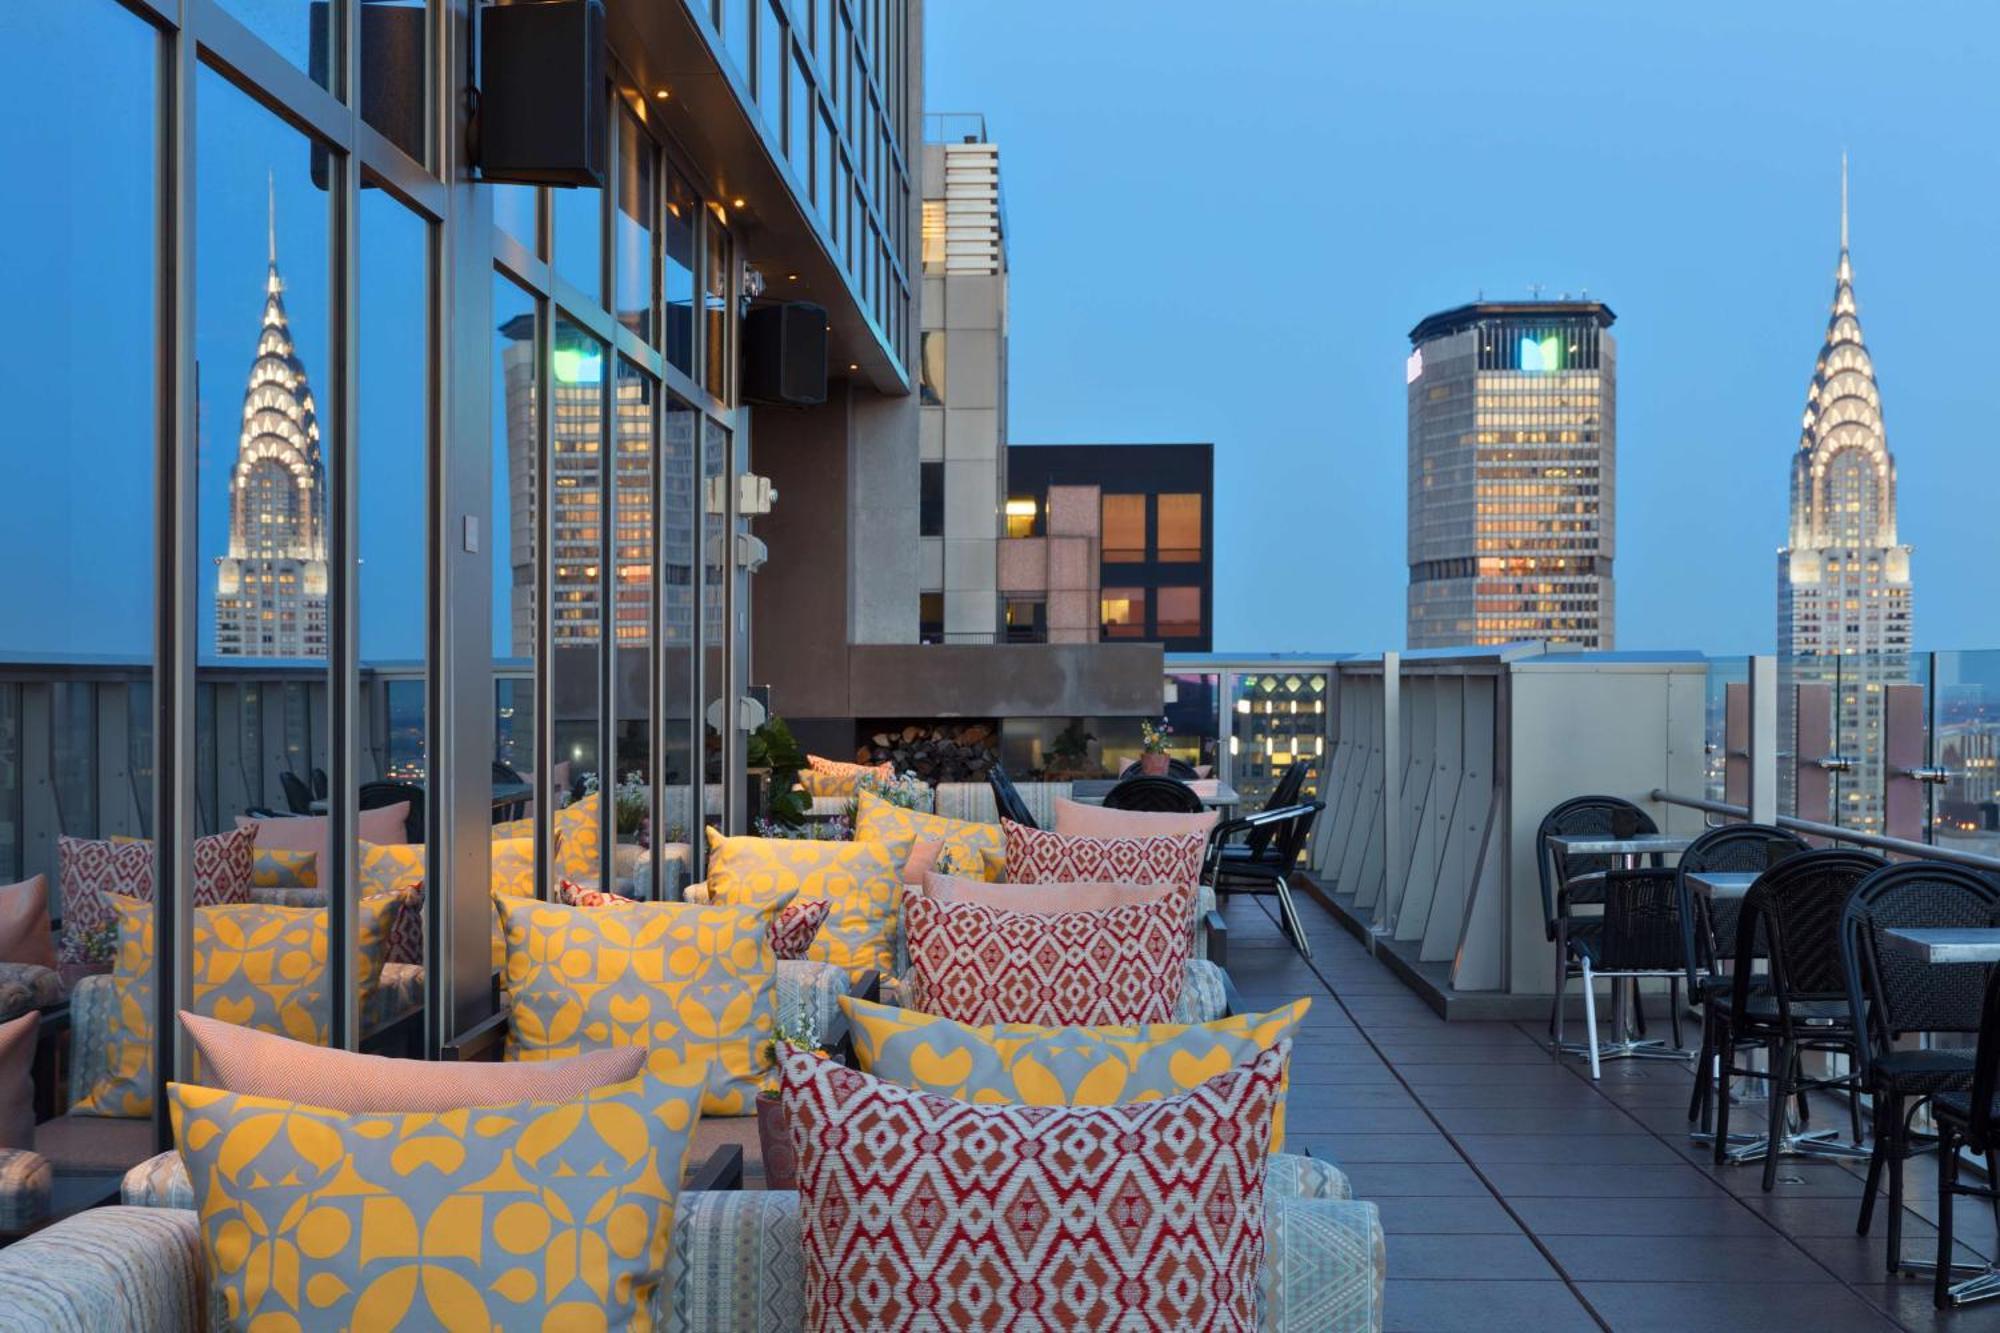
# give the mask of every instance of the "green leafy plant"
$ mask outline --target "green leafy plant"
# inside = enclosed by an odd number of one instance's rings
[[[798,786],[797,775],[807,762],[804,753],[782,717],[772,715],[749,736],[746,747],[749,767],[770,769],[766,817],[775,824],[794,829],[803,823],[808,807],[808,800]]]

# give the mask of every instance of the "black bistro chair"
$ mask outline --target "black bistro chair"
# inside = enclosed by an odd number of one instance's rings
[[[1040,827],[1002,766],[997,762],[988,770],[987,778],[994,797],[999,816],[1031,829]]]
[[[1581,905],[1595,908],[1602,904],[1604,876],[1618,858],[1606,856],[1568,856],[1550,839],[1562,834],[1593,834],[1623,837],[1659,831],[1649,814],[1628,800],[1608,795],[1587,795],[1569,799],[1552,809],[1542,820],[1536,834],[1536,858],[1548,940],[1556,945],[1554,997],[1549,1025],[1558,1053],[1563,1043],[1563,1007],[1567,981],[1579,973],[1579,958],[1569,946],[1570,938],[1592,934],[1602,927],[1601,916],[1595,913],[1576,914],[1570,909]]]
[[[1199,796],[1187,783],[1168,777],[1140,775],[1124,778],[1105,795],[1103,803],[1106,808],[1128,811],[1159,813],[1200,814],[1205,808]]]
[[[328,776],[324,768],[314,767],[310,770],[310,785],[312,794],[315,799],[327,799],[329,792]]]
[[[1704,1132],[1708,1129],[1710,1079],[1715,1050],[1709,998],[1727,993],[1731,982],[1721,963],[1734,961],[1741,899],[1708,901],[1694,893],[1686,878],[1690,873],[1709,872],[1761,873],[1784,859],[1810,849],[1797,834],[1765,824],[1741,823],[1720,826],[1703,832],[1678,858],[1676,872],[1688,998],[1702,1016],[1702,1039],[1688,1115]]]
[[[379,809],[406,801],[410,804],[406,818],[406,835],[409,843],[415,844],[424,842],[425,820],[425,788],[410,783],[387,781],[372,781],[361,784],[358,793],[357,810]]]
[[[1263,812],[1298,804],[1311,770],[1311,760],[1301,759],[1293,762],[1285,771],[1262,807]],[[1226,860],[1266,860],[1271,854],[1272,826],[1266,825],[1250,830],[1242,841],[1218,844],[1217,855]]]
[[[1310,959],[1312,953],[1293,899],[1289,881],[1301,861],[1315,821],[1325,803],[1316,801],[1264,812],[1219,824],[1212,836],[1216,842],[1240,832],[1270,825],[1277,854],[1268,861],[1218,861],[1213,863],[1213,886],[1219,898],[1228,894],[1271,895],[1279,902],[1281,927],[1304,958]]]
[[[1848,1093],[1855,1144],[1861,1139],[1857,1074],[1807,1079],[1801,1057],[1814,1051],[1842,1054],[1859,1062],[1863,1035],[1849,1006],[1840,938],[1844,910],[1855,886],[1885,863],[1879,856],[1858,850],[1828,849],[1794,855],[1765,871],[1745,896],[1738,925],[1735,965],[1728,992],[1711,1000],[1716,1047],[1714,1163],[1752,1159],[1758,1148],[1730,1144],[1728,1081],[1735,1076],[1768,1078],[1769,1125],[1763,1145],[1763,1191],[1774,1189],[1778,1158],[1786,1152],[1852,1158],[1871,1154],[1859,1147],[1821,1141],[1834,1131],[1790,1134],[1785,1121],[1796,1098],[1802,1131],[1809,1121],[1806,1094],[1815,1089],[1838,1089]],[[1738,1065],[1737,1053],[1748,1046],[1768,1052],[1768,1070]],[[1764,979],[1755,977],[1755,962],[1761,955],[1768,965]]]
[[[281,770],[278,776],[288,811],[297,815],[306,815],[311,813],[312,794],[306,782],[288,770]]]
[[[1933,1116],[1938,1134],[1938,1246],[1934,1277],[1934,1303],[1939,1309],[2000,1294],[2000,1281],[1989,1274],[1974,1280],[1973,1289],[1954,1291],[1951,1285],[1955,1199],[1962,1195],[1991,1201],[2000,1225],[2000,967],[1991,967],[1986,978],[1979,1035],[1969,1090],[1940,1092],[1933,1098]],[[1959,1179],[1960,1146],[1985,1158],[1988,1185],[1967,1184]]]
[[[1582,981],[1591,1077],[1598,1080],[1603,1050],[1599,1043],[1595,987],[1596,978],[1634,982],[1644,978],[1668,978],[1675,994],[1670,1008],[1674,1038],[1672,1050],[1632,1040],[1626,1032],[1614,1033],[1614,1055],[1681,1060],[1678,985],[1684,966],[1682,914],[1675,870],[1655,867],[1613,867],[1605,872],[1602,887],[1603,914],[1594,930],[1566,935],[1566,947],[1576,963]],[[1563,1051],[1558,1035],[1557,1055]]]
[[[1915,1154],[1909,1121],[1926,1100],[1945,1092],[1969,1092],[1975,1072],[1972,1050],[1940,1048],[1898,1049],[1897,1039],[1922,1034],[1976,1034],[1981,1026],[1984,985],[1980,965],[1934,966],[1881,947],[1881,931],[1898,928],[1979,928],[2000,926],[2000,892],[1990,880],[1968,869],[1942,862],[1918,861],[1888,865],[1862,880],[1847,903],[1841,933],[1849,1002],[1857,1026],[1866,1033],[1862,1074],[1874,1105],[1874,1147],[1856,1233],[1869,1233],[1878,1187],[1886,1164],[1889,1181],[1887,1270],[1900,1272],[1904,1163]]]

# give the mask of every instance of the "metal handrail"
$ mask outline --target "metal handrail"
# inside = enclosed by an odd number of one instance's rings
[[[2000,859],[1939,845],[1862,832],[1819,822],[1779,814],[1776,819],[1776,826],[1790,831],[1918,858],[1954,863],[1989,872],[2000,872]],[[1650,794],[1652,799],[1659,802],[1749,820],[1748,807],[1679,795],[1657,787]]]

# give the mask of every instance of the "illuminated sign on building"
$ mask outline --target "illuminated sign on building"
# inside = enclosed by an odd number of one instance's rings
[[[1412,352],[1406,360],[1406,384],[1413,383],[1422,376],[1424,369],[1424,361],[1422,349],[1418,348]]]
[[[1551,334],[1540,337],[1525,336],[1521,339],[1519,347],[1519,369],[1525,372],[1549,372],[1561,369],[1561,347],[1558,335]]]

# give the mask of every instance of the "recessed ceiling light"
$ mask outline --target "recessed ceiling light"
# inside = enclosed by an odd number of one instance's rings
[[[658,100],[667,100],[670,96],[670,89],[662,88],[655,91],[654,97]]]
[[[743,198],[736,198],[732,200],[732,207],[740,209],[744,207],[746,202]]]
[[[787,275],[789,281],[797,281],[800,275],[796,273],[791,273]]]
[[[850,371],[858,371],[858,363],[850,363],[849,367]]]

